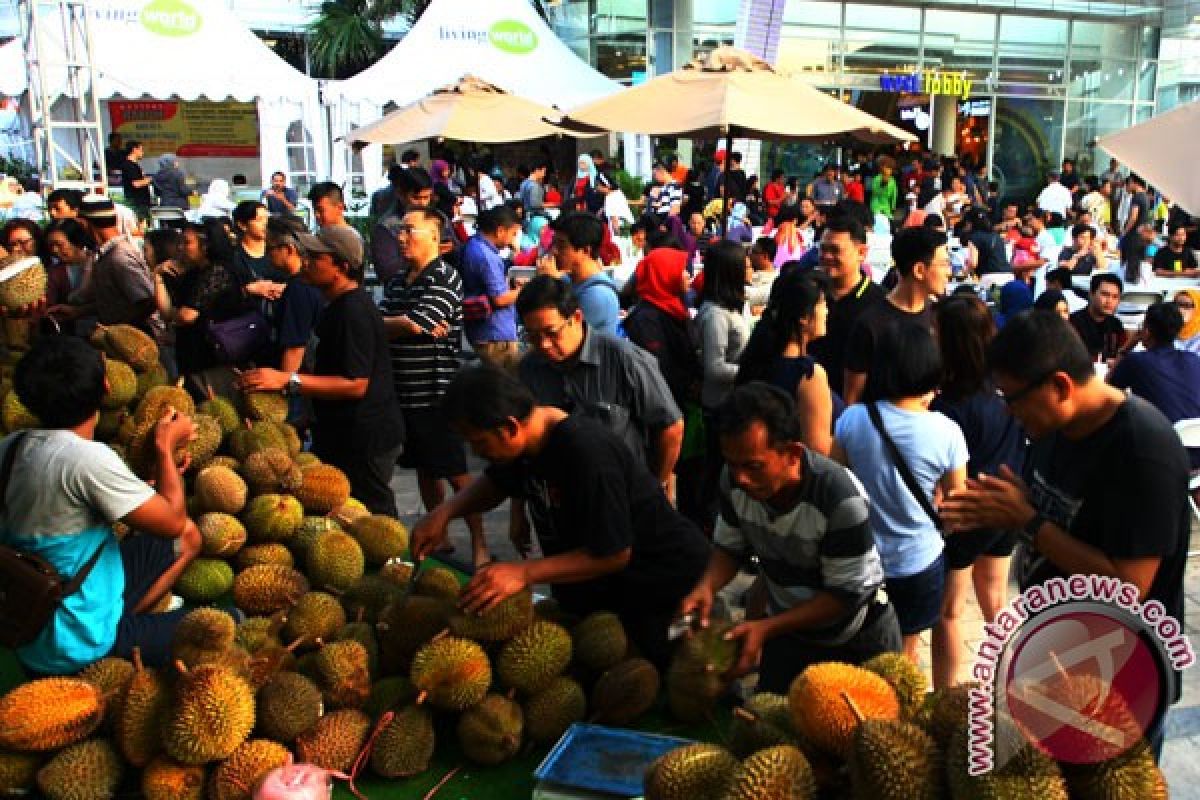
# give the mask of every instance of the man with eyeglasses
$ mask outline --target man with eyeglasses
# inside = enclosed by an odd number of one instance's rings
[[[951,534],[985,527],[1020,531],[1026,550],[1017,569],[1022,590],[1053,578],[1079,574],[1112,576],[1136,586],[1141,604],[1155,599],[1183,628],[1183,584],[1190,532],[1190,514],[1187,502],[1189,459],[1168,419],[1148,402],[1105,383],[1095,375],[1089,354],[1064,320],[1049,311],[1032,311],[1017,315],[1004,326],[989,346],[988,361],[995,384],[1031,440],[1022,478],[1003,466],[997,475],[982,475],[942,503],[941,516]],[[1157,755],[1162,743],[1162,729],[1146,734]]]
[[[844,364],[843,397],[848,406],[861,400],[874,355],[876,342],[901,324],[917,324],[931,331],[933,318],[931,298],[943,296],[952,271],[945,234],[923,226],[900,230],[893,239],[891,248],[895,269],[899,277],[896,287],[879,303],[863,314],[855,324],[847,345]]]

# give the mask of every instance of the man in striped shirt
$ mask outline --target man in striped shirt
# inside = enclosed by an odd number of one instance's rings
[[[728,677],[739,677],[759,665],[758,691],[786,693],[794,676],[810,664],[826,660],[858,664],[882,652],[900,650],[902,639],[894,611],[881,590],[885,574],[868,523],[868,501],[858,481],[842,466],[803,447],[798,416],[790,396],[775,387],[756,382],[736,388],[718,410],[721,452],[727,464],[721,487],[721,507],[714,538],[715,547],[704,576],[681,604],[681,615],[692,614],[706,627],[715,594],[737,574],[740,566],[754,556],[767,593],[767,615],[738,624],[729,635],[742,641],[741,657]]]
[[[428,208],[410,208],[396,229],[404,266],[386,283],[381,308],[390,345],[395,394],[405,422],[406,436],[401,465],[416,469],[419,489],[426,510],[432,510],[445,500],[444,480],[457,491],[469,483],[464,443],[448,426],[440,410],[441,400],[449,383],[458,370],[462,322],[462,284],[458,272],[439,258],[442,216]],[[489,560],[479,515],[467,517],[476,565]]]

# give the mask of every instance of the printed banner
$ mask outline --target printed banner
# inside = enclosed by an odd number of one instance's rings
[[[142,142],[147,157],[152,157],[166,153],[174,153],[181,157],[257,158],[259,154],[259,125],[256,105],[252,103],[228,102],[139,101],[111,100],[109,104],[111,130],[121,134],[125,141],[136,140]]]

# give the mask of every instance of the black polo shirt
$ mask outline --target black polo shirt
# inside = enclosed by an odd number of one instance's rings
[[[1070,315],[1069,321],[1080,337],[1087,348],[1090,358],[1094,361],[1102,356],[1106,360],[1116,358],[1126,338],[1126,332],[1120,320],[1111,315],[1098,322],[1089,314],[1089,308],[1085,307]]]
[[[843,394],[843,383],[846,353],[855,324],[865,311],[886,300],[886,293],[865,274],[853,290],[835,301],[829,310],[826,335],[810,345],[810,353],[826,370],[831,389],[839,395]]]

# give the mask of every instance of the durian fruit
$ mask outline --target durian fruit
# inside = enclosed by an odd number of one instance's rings
[[[528,587],[505,599],[491,609],[480,614],[474,614],[464,611],[453,615],[449,622],[450,629],[455,636],[482,642],[501,642],[509,639],[529,626],[533,622],[532,592]]]
[[[123,362],[115,359],[105,359],[105,375],[108,386],[108,390],[101,400],[101,409],[112,411],[123,409],[133,400],[137,393],[137,379],[133,369]]]
[[[389,722],[385,723],[377,736],[369,761],[371,769],[381,777],[390,778],[409,777],[424,772],[428,767],[435,748],[435,734],[432,716],[429,711],[422,707],[410,705],[396,712]]]
[[[107,739],[92,739],[71,745],[51,758],[37,773],[37,786],[48,800],[91,800],[113,796],[122,778],[123,766],[120,757]]]
[[[628,643],[625,630],[618,616],[610,612],[594,612],[583,619],[572,630],[575,660],[584,668],[597,674],[614,666],[625,658],[628,650]]]
[[[361,711],[353,709],[345,709],[324,714],[313,727],[296,738],[295,744],[298,760],[330,770],[349,772],[362,749],[371,728],[371,719]]]
[[[148,370],[136,372],[136,398],[138,402],[154,387],[166,385],[169,381],[169,376],[162,364],[156,361]]]
[[[362,709],[374,720],[378,720],[387,712],[412,703],[417,698],[417,691],[407,676],[397,675],[383,678],[372,685],[370,694]]]
[[[883,678],[862,668],[838,662],[821,662],[809,666],[794,679],[789,692],[789,700],[795,728],[802,736],[824,751],[844,758],[848,757],[859,721],[842,695],[847,694],[864,719],[899,719],[900,706],[895,692]]]
[[[325,644],[317,653],[314,664],[318,684],[325,702],[330,708],[362,708],[370,693],[371,678],[369,667],[369,656],[365,647],[357,641],[347,640]]]
[[[255,497],[249,501],[241,518],[246,527],[251,541],[258,542],[285,542],[290,539],[303,520],[303,510],[299,502],[289,495],[273,494],[265,494]]]
[[[335,634],[334,641],[355,641],[364,647],[368,655],[368,662],[370,674],[379,675],[379,647],[375,632],[374,626],[362,620],[348,622]]]
[[[966,683],[934,691],[926,696],[913,721],[928,732],[943,752],[947,750],[955,733],[967,725],[970,690],[979,685],[975,683]]]
[[[464,753],[471,760],[487,766],[500,764],[516,755],[522,741],[523,715],[521,707],[512,700],[500,694],[488,694],[480,703],[467,710],[460,716],[457,729],[459,741]]]
[[[224,761],[215,770],[210,781],[209,796],[212,800],[251,800],[258,785],[270,771],[289,763],[290,753],[282,744],[266,739],[251,739],[242,744]]]
[[[308,678],[295,672],[281,671],[270,677],[259,691],[257,697],[257,724],[259,733],[267,738],[284,743],[290,742],[315,726],[324,711],[323,699],[319,688]]]
[[[332,519],[322,516],[306,516],[291,539],[287,543],[302,560],[308,549],[314,541],[330,531],[341,531],[340,526]]]
[[[461,587],[458,577],[452,570],[442,567],[432,567],[422,570],[413,589],[413,593],[445,599],[450,602],[457,603]]]
[[[347,528],[357,519],[361,517],[370,515],[371,512],[358,500],[351,496],[345,503],[329,512],[329,517],[338,524],[341,528]]]
[[[309,590],[309,584],[304,575],[294,569],[278,565],[256,565],[246,569],[236,575],[233,585],[233,598],[238,608],[250,615],[269,615],[289,607]]]
[[[206,556],[226,558],[232,557],[244,546],[247,536],[246,531],[240,520],[230,514],[219,512],[210,512],[201,515],[196,522],[202,538],[202,554]]]
[[[19,311],[37,303],[47,296],[48,277],[42,262],[36,257],[26,259],[10,256],[0,261],[0,266],[8,268],[24,262],[25,266],[0,284],[0,307],[7,310]]]
[[[730,622],[716,621],[707,627],[694,632],[688,637],[682,640],[676,650],[666,676],[668,702],[672,714],[681,721],[692,723],[700,722],[710,716],[720,697],[729,688],[725,675],[736,663],[740,653],[740,644],[736,641],[727,641],[724,636],[734,627]]]
[[[805,751],[794,731],[788,698],[782,695],[767,693],[759,693],[752,696],[742,707],[734,710],[729,729],[729,749],[740,758],[744,758],[759,750],[782,744],[795,746]]]
[[[255,544],[242,548],[235,557],[235,562],[239,570],[243,570],[251,566],[266,564],[294,567],[295,563],[293,554],[286,546],[280,543],[270,542],[269,543]]]
[[[345,611],[336,597],[324,592],[312,591],[303,595],[288,612],[286,621],[282,630],[283,639],[289,643],[303,638],[314,645],[318,639],[331,641],[346,622]]]
[[[289,408],[288,397],[281,392],[252,391],[254,392],[244,392],[241,396],[243,410],[246,416],[253,420],[267,420],[277,423],[284,423],[287,419]]]
[[[553,623],[537,620],[504,644],[495,662],[497,676],[503,686],[529,694],[533,694],[543,689],[569,665],[572,655],[572,643],[570,635],[565,629]]]
[[[381,665],[384,673],[407,672],[417,651],[445,628],[455,607],[439,599],[413,595],[404,602],[387,606],[380,614],[376,627],[380,646]]]
[[[931,737],[916,725],[900,720],[867,719],[860,722],[853,739],[849,760],[849,770],[855,800],[940,800],[943,796],[943,765],[940,753]]]
[[[218,422],[212,417],[202,414],[197,414],[192,418],[196,428],[196,438],[187,443],[186,449],[191,459],[192,469],[200,469],[208,465],[209,461],[213,458],[221,446],[223,438],[223,433]]]
[[[5,751],[0,751],[0,796],[21,796],[30,794],[35,782],[37,772],[43,762],[43,756],[33,753],[24,753]]]
[[[725,797],[729,800],[811,800],[816,797],[817,789],[811,765],[801,751],[788,745],[781,745],[760,751],[745,759],[733,775],[729,790]]]
[[[303,505],[307,513],[317,515],[327,514],[342,506],[349,500],[351,488],[349,481],[343,471],[331,465],[315,464],[302,469],[300,484],[291,491]]]
[[[104,713],[104,698],[101,690],[91,682],[78,678],[42,678],[18,685],[0,698],[0,749],[24,751],[40,751],[57,750],[85,739],[100,726]]]
[[[149,335],[130,325],[119,324],[108,326],[97,326],[90,337],[92,345],[103,351],[109,357],[123,361],[139,372],[146,372],[159,363],[159,354],[157,345]]]
[[[206,774],[203,766],[178,764],[164,757],[159,757],[146,766],[143,772],[141,784],[144,800],[203,800]]]
[[[254,654],[267,647],[279,647],[283,645],[280,636],[282,628],[286,621],[286,616],[283,612],[270,616],[256,616],[248,617],[238,624],[235,639],[236,644],[250,653]]]
[[[1153,753],[1143,740],[1118,756],[1095,764],[1073,764],[1062,762],[1060,766],[1069,790],[1070,797],[1079,800],[1124,800],[1128,798],[1143,798],[1147,800],[1167,800],[1168,794],[1165,778],[1154,759]]]
[[[172,639],[172,653],[173,657],[184,662],[186,666],[202,663],[203,659],[196,658],[197,651],[219,652],[227,650],[234,645],[236,633],[236,622],[227,612],[215,608],[205,607],[195,609],[186,614],[175,629]]]
[[[241,418],[235,406],[225,397],[214,395],[210,395],[209,399],[200,404],[197,409],[201,413],[208,415],[217,420],[221,427],[223,434],[229,435],[241,425]]]
[[[964,725],[955,732],[946,754],[946,772],[952,796],[956,800],[964,799],[995,800],[1068,800],[1069,795],[1066,783],[1056,763],[1030,742],[1014,722],[1007,715],[999,714],[995,717],[993,731],[993,752],[1012,754],[1003,764],[998,760],[991,771],[975,777],[968,773],[968,728]]]
[[[101,411],[99,416],[95,433],[95,440],[107,442],[115,439],[118,434],[121,425],[128,416],[127,410],[122,409],[113,411]]]
[[[0,404],[0,419],[6,432],[11,433],[22,430],[42,427],[39,419],[23,405],[15,389],[7,393]]]
[[[407,588],[414,568],[414,564],[398,559],[394,559],[382,565],[377,574],[382,578],[402,588]],[[413,593],[420,594],[418,591]]]
[[[228,758],[248,737],[255,724],[255,694],[245,679],[228,667],[207,664],[188,669],[179,664],[182,673],[177,679],[163,732],[163,746],[167,755],[184,764],[201,764]]]
[[[644,800],[723,800],[735,773],[741,765],[737,758],[724,748],[714,744],[696,743],[671,750],[655,760],[646,771]]]
[[[101,691],[105,713],[104,723],[107,728],[118,714],[126,692],[135,670],[133,663],[120,657],[107,657],[93,663],[80,672],[78,677],[93,684]]]
[[[113,738],[122,755],[134,767],[145,767],[161,750],[161,728],[165,721],[170,702],[170,694],[167,684],[158,671],[145,669],[141,662],[139,650],[134,650],[135,673],[130,681],[120,713],[115,721]]]
[[[288,453],[280,448],[267,448],[249,455],[243,465],[242,471],[252,492],[256,494],[268,494],[282,491],[289,492],[299,487],[302,480],[301,472]]]
[[[240,513],[245,506],[248,490],[245,482],[235,471],[223,466],[208,466],[197,474],[194,484],[194,495],[202,510],[213,512],[220,512],[233,515]]]
[[[237,459],[227,455],[217,455],[212,458],[206,466],[219,466],[227,468],[236,473],[240,474],[241,464]]]
[[[374,566],[381,566],[391,559],[401,556],[408,547],[408,531],[398,520],[382,515],[369,515],[355,520],[350,526],[349,532],[357,540],[363,551],[367,564]]]
[[[533,742],[544,745],[558,741],[571,725],[584,719],[586,715],[587,699],[583,688],[573,679],[563,676],[557,676],[543,689],[526,700],[523,706],[526,733]]]
[[[186,601],[197,603],[205,603],[215,601],[229,592],[234,587],[235,579],[232,567],[224,560],[217,558],[200,557],[195,559],[186,566],[171,589]]]
[[[601,724],[624,727],[649,710],[657,698],[660,682],[658,671],[651,662],[640,658],[633,658],[621,662],[605,671],[597,681],[592,690],[592,721]]]
[[[365,559],[359,542],[348,534],[337,531],[330,531],[313,542],[308,549],[306,556],[307,572],[314,586],[339,591],[348,589],[363,576],[365,568]]]
[[[360,617],[366,622],[373,625],[377,622],[382,611],[391,603],[402,597],[402,588],[377,574],[366,574],[339,596],[348,619],[356,619]]]
[[[320,459],[312,452],[299,452],[294,459],[296,464],[302,469],[306,469],[311,466],[315,466],[322,463]]]
[[[134,413],[134,422],[139,429],[154,425],[164,416],[168,409],[172,409],[181,414],[191,417],[195,414],[194,402],[188,392],[175,384],[150,388],[139,402]]]
[[[909,659],[903,653],[893,652],[884,652],[861,664],[863,668],[880,676],[892,686],[901,705],[901,719],[912,719],[920,708],[928,691],[929,685],[925,674]]]
[[[427,698],[436,708],[449,711],[463,711],[480,702],[487,693],[492,681],[491,665],[485,651],[476,642],[450,636],[439,636],[420,648],[414,656],[409,677],[419,693],[419,702]]]
[[[244,462],[249,455],[260,450],[273,447],[285,450],[293,458],[299,453],[301,445],[298,436],[293,428],[287,424],[280,425],[267,420],[249,422],[231,433],[229,437],[229,450],[238,460]]]

